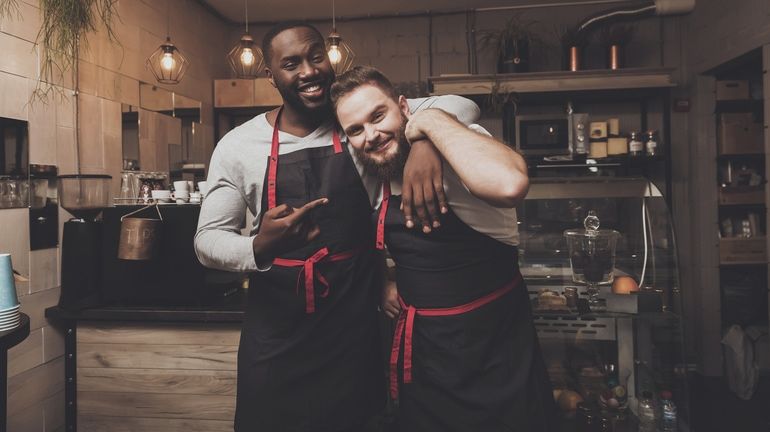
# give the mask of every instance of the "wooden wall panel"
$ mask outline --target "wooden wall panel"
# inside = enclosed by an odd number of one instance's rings
[[[86,416],[137,417],[166,418],[233,421],[235,409],[235,396],[205,395],[185,395],[179,394],[171,396],[164,394],[142,393],[90,392],[78,392],[78,414]]]
[[[92,432],[107,431],[113,432],[232,431],[235,407],[237,350],[240,333],[240,325],[204,324],[137,323],[106,323],[97,322],[78,325],[78,342],[78,421],[80,430]]]
[[[237,347],[229,346],[182,345],[138,344],[78,344],[78,367],[136,368],[187,369],[232,370],[236,367]]]
[[[81,325],[78,329],[78,343],[113,343],[168,344],[191,344],[233,346],[238,346],[240,335],[240,325],[209,324],[203,325],[192,325],[155,323],[151,326],[146,324],[126,323],[94,322],[87,325]]]
[[[201,395],[235,395],[236,385],[236,374],[235,370],[222,371],[218,370],[182,370],[91,368],[79,367],[77,379],[79,391],[110,392],[118,391],[129,393],[196,394]]]

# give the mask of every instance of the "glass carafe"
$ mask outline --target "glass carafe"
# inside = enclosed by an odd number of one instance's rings
[[[577,283],[586,285],[589,298],[589,304],[592,310],[602,310],[605,306],[599,298],[599,285],[608,285],[612,283],[614,278],[615,250],[619,233],[614,230],[599,230],[600,222],[594,211],[590,211],[584,222],[584,229],[576,229],[566,230],[564,234],[568,244],[573,281]]]

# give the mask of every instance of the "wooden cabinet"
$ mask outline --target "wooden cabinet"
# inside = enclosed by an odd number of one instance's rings
[[[281,98],[279,93],[269,82],[266,78],[258,78],[254,79],[240,79],[218,80],[214,80],[214,88],[215,108],[236,108],[266,106],[276,106],[281,104]]]

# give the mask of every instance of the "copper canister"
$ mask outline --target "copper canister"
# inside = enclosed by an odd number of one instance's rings
[[[569,71],[577,71],[581,70],[580,53],[580,48],[575,46],[569,47]]]

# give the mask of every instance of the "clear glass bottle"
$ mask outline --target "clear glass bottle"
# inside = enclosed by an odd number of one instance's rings
[[[653,130],[649,130],[645,135],[645,147],[647,156],[655,156],[658,152],[658,144],[657,131]]]
[[[664,432],[677,432],[677,408],[673,401],[672,393],[666,390],[661,392],[660,396],[661,402],[661,410],[662,412],[660,426],[660,430]]]
[[[644,155],[644,143],[642,140],[642,134],[639,132],[629,132],[629,156],[636,157]]]
[[[638,400],[638,411],[639,425],[638,432],[656,432],[657,427],[656,422],[656,408],[652,393],[649,391],[643,391],[640,398]]]

